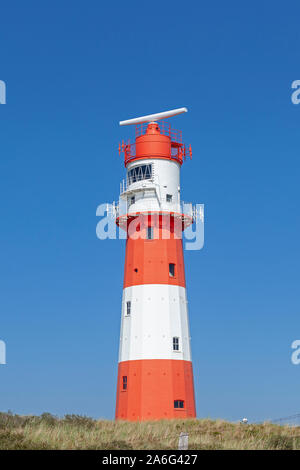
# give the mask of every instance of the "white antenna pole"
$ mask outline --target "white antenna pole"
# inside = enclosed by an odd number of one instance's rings
[[[179,108],[172,110],[154,114],[144,116],[119,122],[120,126],[136,124],[148,122],[151,122],[174,116],[180,114],[185,113],[188,111],[186,107],[182,108]]]

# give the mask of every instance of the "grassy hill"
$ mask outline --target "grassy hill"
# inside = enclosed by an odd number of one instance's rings
[[[136,423],[101,420],[97,421],[87,417],[75,415],[68,415],[60,419],[47,413],[40,416],[20,416],[7,413],[0,413],[0,449],[121,449],[135,449],[173,450],[178,448],[178,438],[181,431],[189,432],[189,449],[300,449],[300,427],[279,426],[268,423],[258,425],[234,423],[218,420],[201,419],[183,420],[170,420]]]

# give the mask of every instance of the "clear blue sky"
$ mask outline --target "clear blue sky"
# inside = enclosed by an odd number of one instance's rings
[[[38,1],[7,1],[1,5],[0,49],[1,55],[0,79],[7,83],[7,105],[0,105],[0,202],[1,206],[0,311],[0,338],[7,343],[7,365],[0,365],[0,409],[25,414],[49,411],[56,414],[77,413],[112,419],[114,410],[125,241],[101,241],[96,238],[96,207],[101,203],[118,199],[120,181],[125,171],[117,151],[119,139],[132,137],[130,128],[118,128],[119,120],[183,106],[189,107],[189,113],[173,119],[173,126],[182,129],[185,142],[193,145],[193,159],[182,166],[182,191],[184,200],[205,204],[205,248],[200,251],[186,251],[185,255],[198,417],[218,417],[234,420],[244,416],[254,420],[284,416],[299,412],[300,366],[291,365],[291,342],[300,337],[299,274],[299,169],[300,106],[293,105],[290,98],[292,80],[300,79],[299,62],[300,2],[240,1],[195,2],[169,1],[158,2]]]

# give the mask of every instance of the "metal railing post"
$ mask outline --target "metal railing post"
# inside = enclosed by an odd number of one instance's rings
[[[178,446],[178,450],[188,450],[188,433],[181,432],[179,438]]]

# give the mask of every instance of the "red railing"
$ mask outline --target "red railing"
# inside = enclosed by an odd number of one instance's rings
[[[182,131],[171,128],[171,125],[167,122],[163,120],[161,120],[156,123],[159,126],[160,132],[163,135],[169,136],[171,140],[178,143],[182,143]],[[146,130],[149,124],[149,122],[145,123],[135,125],[135,130],[136,138],[146,133]]]
[[[192,159],[192,150],[190,145],[188,148],[182,143],[182,131],[173,129],[171,128],[170,124],[162,120],[157,123],[160,130],[160,134],[165,135],[169,137],[171,142],[171,149],[169,158],[177,161],[181,165],[188,155]],[[125,161],[125,165],[136,158],[147,158],[151,157],[147,154],[143,155],[143,154],[136,155],[136,144],[131,144],[129,140],[126,144],[123,140],[121,145],[119,143],[119,153],[124,152]],[[144,123],[136,125],[136,139],[140,136],[145,134],[149,123]]]
[[[179,163],[181,164],[184,162],[182,161],[186,159],[186,150],[183,144],[178,144],[174,146],[173,146],[171,142],[171,148],[170,159],[175,160]],[[132,160],[136,158],[136,145],[134,144],[126,143],[128,144],[123,144],[123,148],[125,160],[125,165],[131,161]],[[140,155],[139,153],[138,158],[151,158],[148,154],[146,155]]]

